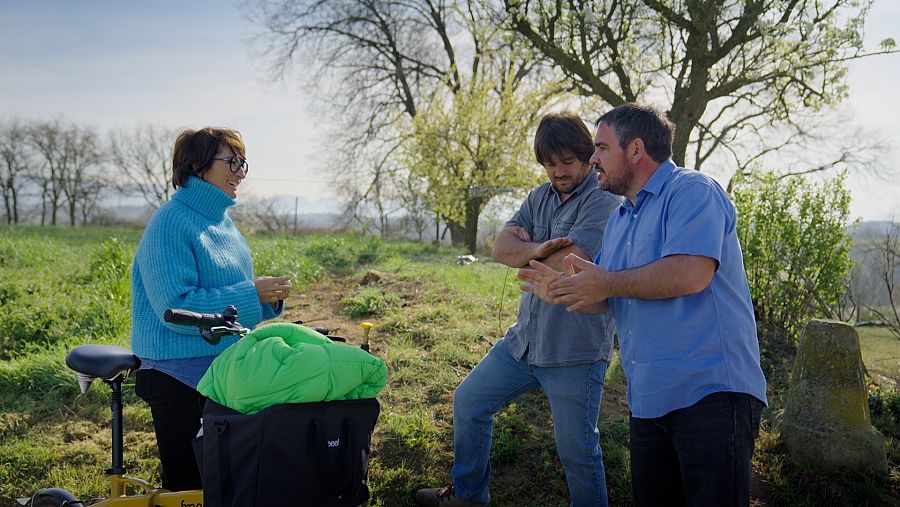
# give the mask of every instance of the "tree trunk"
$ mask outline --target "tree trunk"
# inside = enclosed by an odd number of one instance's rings
[[[77,218],[76,211],[76,203],[74,199],[68,203],[69,213],[69,227],[75,227]]]
[[[41,208],[41,221],[40,225],[42,226],[46,225],[47,209],[47,200],[48,198],[45,190],[42,193]]]
[[[11,207],[11,200],[10,196],[8,192],[4,192],[3,199],[4,197],[4,203],[6,214],[6,221],[7,225],[13,224],[13,213]]]
[[[690,142],[690,137],[691,133],[697,125],[699,120],[706,106],[705,100],[698,99],[693,101],[697,106],[693,109],[674,105],[668,113],[669,118],[675,125],[675,129],[672,150],[672,156],[673,160],[678,166],[685,167],[687,150]],[[701,170],[699,166],[692,169]]]
[[[452,245],[456,247],[465,246],[470,254],[475,254],[477,243],[478,221],[483,205],[484,199],[480,197],[470,197],[466,199],[464,223],[448,220],[447,223],[451,233],[451,239]]]
[[[469,254],[474,255],[476,251],[478,227],[478,221],[481,209],[482,199],[471,199],[467,202],[466,209],[466,229],[465,234],[466,244]]]
[[[464,245],[466,241],[465,229],[464,225],[456,221],[451,220],[447,220],[447,225],[449,229],[451,236],[451,242],[452,246],[457,247]]]

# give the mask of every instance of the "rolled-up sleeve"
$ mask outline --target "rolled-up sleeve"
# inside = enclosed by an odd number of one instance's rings
[[[533,189],[529,194],[525,200],[522,203],[517,211],[509,221],[505,225],[505,227],[516,226],[525,228],[533,238],[534,234],[533,207],[532,201],[537,198],[537,189]]]

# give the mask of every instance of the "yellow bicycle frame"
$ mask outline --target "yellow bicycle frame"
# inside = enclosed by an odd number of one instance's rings
[[[155,488],[149,483],[141,479],[125,476],[121,474],[110,474],[109,478],[110,488],[110,497],[98,503],[92,504],[92,507],[203,507],[203,490],[193,490],[172,492],[161,488]],[[143,493],[136,495],[126,495],[126,489],[129,485],[140,489]]]

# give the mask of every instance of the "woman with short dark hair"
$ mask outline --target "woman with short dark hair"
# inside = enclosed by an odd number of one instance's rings
[[[132,269],[132,350],[143,361],[136,378],[135,392],[150,405],[162,467],[162,486],[169,490],[201,489],[202,485],[190,442],[199,430],[204,397],[196,391],[197,384],[216,356],[235,341],[238,337],[223,337],[219,345],[211,345],[202,339],[197,328],[166,323],[163,318],[166,309],[174,308],[203,313],[220,313],[227,305],[235,305],[241,324],[252,329],[260,322],[280,315],[291,289],[290,277],[255,277],[249,247],[228,214],[228,208],[235,205],[239,186],[249,173],[244,144],[238,131],[220,128],[181,131],[175,142],[172,171],[172,183],[176,190],[171,199],[157,210],[149,221],[137,249]]]

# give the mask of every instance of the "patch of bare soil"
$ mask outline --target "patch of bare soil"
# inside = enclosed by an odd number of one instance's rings
[[[292,294],[285,302],[285,310],[280,320],[299,323],[311,327],[322,326],[328,329],[330,334],[347,338],[347,343],[358,345],[362,343],[363,331],[359,326],[359,322],[342,313],[341,299],[351,293],[353,288],[357,284],[352,280],[343,278],[329,277],[318,282],[302,291]],[[376,331],[373,330],[369,337],[371,343]]]
[[[322,326],[329,330],[329,334],[346,338],[348,344],[361,345],[364,333],[359,324],[368,320],[364,318],[354,319],[344,313],[341,299],[351,295],[358,286],[373,286],[399,293],[404,300],[412,299],[419,290],[420,282],[407,282],[398,280],[391,274],[370,269],[365,275],[353,277],[331,277],[325,278],[305,289],[291,295],[285,302],[285,311],[280,320],[300,323],[309,327]],[[371,330],[369,337],[371,352],[377,353],[384,338],[379,332],[377,326]]]
[[[610,416],[615,416],[629,418],[630,412],[627,404],[626,393],[626,385],[623,383],[616,383],[614,384],[607,384],[604,388],[601,406],[601,413]]]

